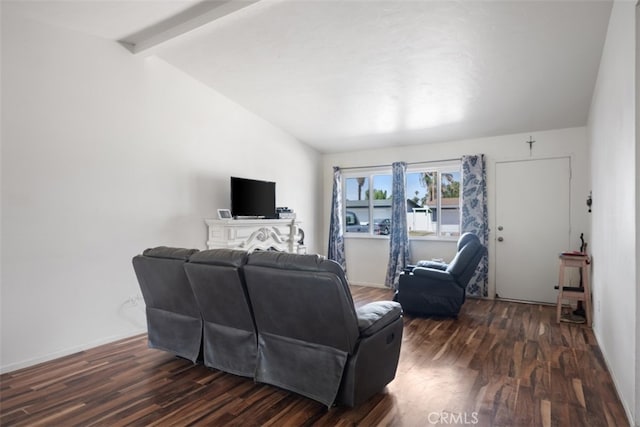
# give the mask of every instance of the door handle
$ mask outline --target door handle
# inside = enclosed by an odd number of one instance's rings
[[[498,237],[497,241],[498,240],[500,242],[502,242],[504,240],[503,237]]]

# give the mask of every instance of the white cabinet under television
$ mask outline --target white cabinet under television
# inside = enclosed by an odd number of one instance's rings
[[[293,219],[205,219],[208,229],[207,249],[225,248],[246,250],[250,252],[256,250],[268,250],[273,249],[293,253],[306,253],[306,249],[300,242],[303,237],[303,233],[300,228],[300,222]]]

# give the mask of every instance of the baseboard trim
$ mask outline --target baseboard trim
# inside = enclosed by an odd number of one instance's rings
[[[389,289],[383,284],[374,283],[362,282],[349,281],[349,283],[350,285],[361,286],[378,288]]]
[[[613,381],[615,387],[615,391],[625,411],[630,426],[636,426],[633,414],[627,403],[621,396],[619,390],[620,386],[618,381],[614,373],[610,367],[608,356],[603,347],[599,338],[598,330],[594,326],[592,329],[597,343],[599,348],[601,352],[607,369]]]
[[[3,374],[30,367],[42,363],[90,349],[95,347],[135,336],[140,334],[147,333],[146,328],[137,330],[100,339],[81,345],[68,348],[42,356],[5,365],[0,366],[0,374]]]

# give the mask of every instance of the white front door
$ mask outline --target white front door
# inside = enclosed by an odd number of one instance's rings
[[[555,303],[558,291],[554,289],[558,279],[558,257],[559,253],[570,249],[570,157],[548,159],[500,162],[496,162],[496,208],[495,241],[496,255],[496,293],[499,298],[537,302]]]

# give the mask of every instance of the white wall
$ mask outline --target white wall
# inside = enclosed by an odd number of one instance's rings
[[[635,25],[635,31],[636,35],[635,40],[636,51],[635,60],[635,133],[636,147],[635,151],[636,157],[635,164],[636,186],[635,190],[636,200],[636,240],[635,244],[636,248],[636,306],[635,310],[636,314],[636,347],[635,352],[636,356],[635,375],[635,410],[634,414],[636,427],[640,424],[640,383],[640,349],[640,316],[638,313],[638,307],[640,307],[640,274],[638,270],[638,265],[640,265],[640,185],[638,185],[638,175],[640,171],[640,130],[640,91],[640,2],[636,2]]]
[[[593,262],[594,331],[611,372],[624,405],[629,415],[637,418],[637,414],[631,414],[636,405],[636,330],[638,317],[636,302],[637,265],[631,260],[636,260],[636,244],[637,210],[636,191],[638,172],[636,156],[635,119],[635,4],[630,1],[616,1],[613,6],[596,85],[593,96],[588,128],[589,132],[591,164],[591,179],[593,191],[593,216],[592,220]]]
[[[585,203],[588,192],[587,165],[587,144],[586,129],[581,127],[557,130],[552,130],[451,142],[399,147],[339,154],[325,155],[323,168],[325,188],[324,193],[324,249],[326,253],[332,185],[332,166],[348,167],[389,164],[395,161],[417,162],[450,159],[472,154],[485,154],[487,166],[488,204],[489,223],[492,230],[489,239],[489,296],[493,296],[495,292],[494,258],[495,200],[495,164],[499,161],[508,160],[570,156],[572,165],[571,206],[572,241],[578,249],[580,232],[584,232],[587,242],[589,238],[587,209]],[[354,238],[347,238],[345,245],[348,275],[351,282],[378,285],[383,285],[385,276],[388,257],[388,239],[383,237],[363,238],[359,236]],[[420,259],[441,258],[451,260],[455,252],[455,241],[412,241],[411,250],[413,262]],[[528,146],[525,142],[531,135],[535,141],[531,158]]]
[[[3,4],[2,19],[2,259],[1,370],[7,371],[144,331],[144,312],[126,303],[128,296],[140,294],[130,259],[145,248],[158,245],[205,248],[206,234],[203,218],[216,216],[216,208],[229,207],[229,175],[277,181],[277,203],[294,208],[302,221],[310,250],[315,251],[321,185],[318,153],[253,114],[158,59],[135,57],[117,43],[24,20]]]

